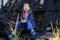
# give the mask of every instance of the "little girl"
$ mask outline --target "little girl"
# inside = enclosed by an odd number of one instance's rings
[[[26,28],[27,28],[27,29],[32,36],[35,36],[36,34],[35,29],[34,31],[35,25],[33,17],[33,14],[31,10],[30,5],[28,3],[24,3],[23,8],[23,12],[21,14],[21,18],[20,16],[21,20],[16,23],[15,28],[17,30],[19,30],[21,27]],[[9,34],[9,38],[12,38],[14,36],[10,35]],[[14,34],[16,33],[12,32],[13,35],[16,35]],[[26,25],[24,27],[21,25]]]

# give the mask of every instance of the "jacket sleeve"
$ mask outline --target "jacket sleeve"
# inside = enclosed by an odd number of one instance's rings
[[[24,19],[23,14],[22,12],[20,15],[20,20],[23,20]]]
[[[34,28],[35,26],[36,25],[34,20],[33,13],[30,13],[28,21],[29,20],[33,25]]]

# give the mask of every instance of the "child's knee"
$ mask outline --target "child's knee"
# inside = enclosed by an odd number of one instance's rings
[[[27,25],[28,30],[29,29],[33,29],[33,27],[32,23],[28,22]]]
[[[15,28],[15,29],[19,29],[21,24],[20,20],[19,22],[16,23]]]

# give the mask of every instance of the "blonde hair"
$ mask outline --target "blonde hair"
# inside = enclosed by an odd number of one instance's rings
[[[30,4],[29,3],[25,3],[24,2],[23,7],[24,8],[24,5],[27,4],[28,4],[30,9],[29,12],[33,12],[31,10]],[[24,13],[24,9],[23,8],[23,11]]]

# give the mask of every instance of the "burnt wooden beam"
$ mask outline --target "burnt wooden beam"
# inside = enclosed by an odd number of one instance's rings
[[[4,17],[0,15],[0,21],[7,23],[14,24],[15,24],[15,22],[11,21]]]

